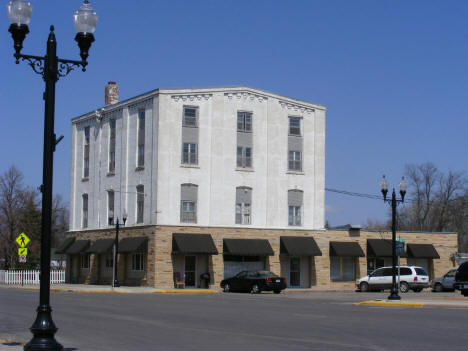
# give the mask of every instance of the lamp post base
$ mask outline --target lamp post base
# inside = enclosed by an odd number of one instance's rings
[[[397,291],[393,289],[392,289],[390,294],[387,299],[390,300],[401,300],[401,297],[399,296]]]
[[[63,351],[63,346],[55,340],[54,335],[56,333],[57,329],[52,319],[51,313],[53,309],[46,305],[42,305],[37,308],[37,316],[35,321],[30,329],[33,334],[33,338],[24,346],[24,351],[37,351],[42,350],[59,351]]]
[[[114,280],[113,285],[113,287],[120,287],[119,281],[118,280]]]

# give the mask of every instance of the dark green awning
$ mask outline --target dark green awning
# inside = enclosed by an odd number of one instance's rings
[[[432,244],[407,244],[407,252],[408,258],[419,258],[436,259],[440,259],[440,257],[438,253]]]
[[[356,242],[330,242],[330,256],[335,257],[363,257],[365,256],[363,251],[359,244]]]
[[[86,250],[89,246],[90,240],[76,240],[73,244],[66,249],[65,253],[68,254],[76,254],[85,253]]]
[[[118,250],[119,253],[126,253],[138,251],[147,241],[149,239],[146,237],[128,237],[130,238],[125,238],[119,241]]]
[[[240,256],[273,256],[274,254],[273,250],[268,240],[264,239],[223,239],[223,254],[227,255]]]
[[[65,239],[60,246],[56,249],[55,253],[58,254],[62,254],[66,253],[66,251],[75,241],[75,237],[70,237],[66,239]]]
[[[217,255],[218,253],[212,238],[210,234],[179,234],[173,233],[172,250],[172,254],[191,254],[195,255],[200,254]]]
[[[88,253],[101,254],[109,252],[112,248],[115,240],[113,239],[97,239],[91,246],[87,251]]]
[[[304,237],[284,236],[280,236],[280,255],[299,256],[322,256],[322,252],[317,245],[313,237]]]

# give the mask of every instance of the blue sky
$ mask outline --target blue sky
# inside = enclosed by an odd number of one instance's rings
[[[326,187],[362,193],[379,194],[379,180],[385,173],[391,186],[397,186],[406,164],[431,161],[442,170],[467,171],[467,138],[468,28],[466,24],[468,1],[312,1],[215,0],[185,1],[91,1],[99,16],[95,42],[91,48],[87,73],[76,71],[57,82],[55,134],[66,136],[55,152],[54,190],[68,200],[71,118],[104,105],[104,85],[110,80],[118,82],[121,100],[156,88],[246,85],[327,106]],[[42,181],[43,113],[43,81],[24,63],[14,65],[12,40],[7,30],[9,23],[3,6],[0,23],[3,30],[0,34],[0,98],[3,126],[0,130],[0,173],[14,164],[24,173],[26,184],[37,187]],[[74,40],[73,13],[82,3],[77,0],[35,0],[29,34],[24,43],[23,53],[44,55],[49,25],[55,24],[59,58],[79,59],[79,51]],[[366,223],[367,219],[384,219],[388,214],[388,207],[378,200],[357,198],[326,192],[327,217],[331,225]]]

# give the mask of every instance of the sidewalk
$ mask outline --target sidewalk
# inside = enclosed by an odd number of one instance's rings
[[[74,284],[53,284],[50,288],[50,292],[69,292],[92,293],[132,293],[136,294],[159,293],[185,293],[200,294],[213,293],[216,291],[212,289],[157,289],[149,287],[133,287],[125,286],[114,288],[109,285],[96,285]],[[26,285],[22,286],[16,285],[2,285],[2,287],[13,289],[39,290],[39,285]]]

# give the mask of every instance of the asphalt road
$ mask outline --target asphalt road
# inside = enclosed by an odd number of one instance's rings
[[[329,293],[262,294],[256,295],[235,293],[194,295],[170,294],[101,294],[58,292],[52,294],[53,319],[59,328],[56,338],[68,351],[75,350],[224,350],[393,350],[397,349],[416,350],[468,350],[468,334],[465,329],[468,324],[468,309],[354,306],[352,302],[375,298],[384,298],[389,294]],[[28,328],[34,321],[39,292],[0,288],[0,338],[24,342],[32,338]]]

